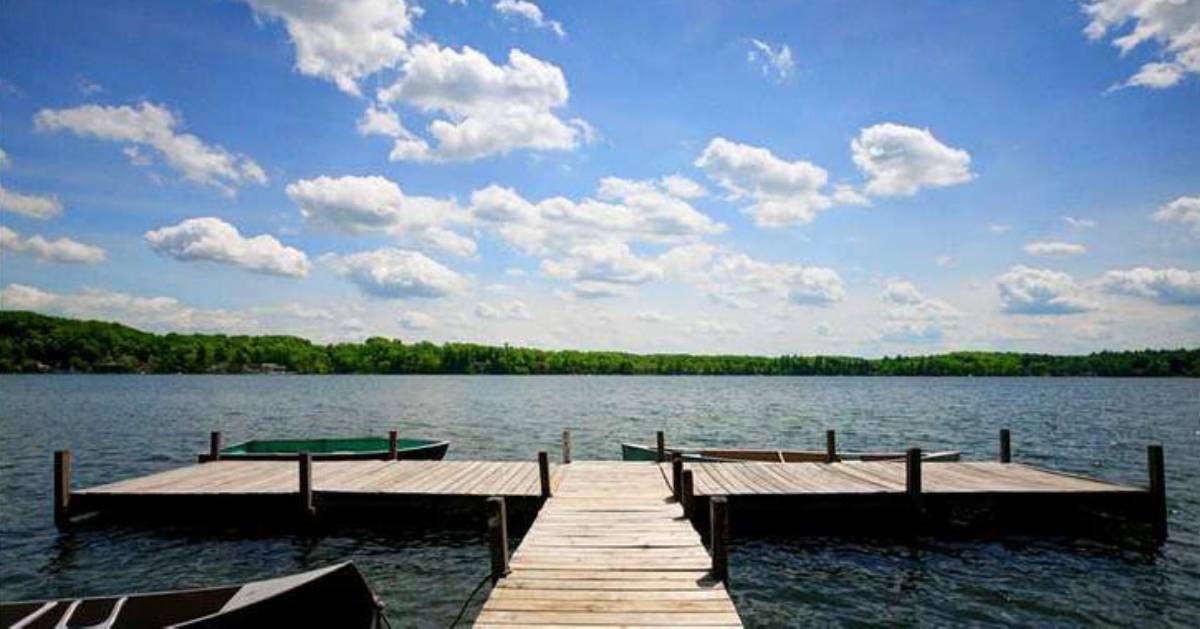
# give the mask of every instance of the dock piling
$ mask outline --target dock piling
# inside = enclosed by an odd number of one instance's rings
[[[394,430],[389,430],[388,456],[388,460],[397,460],[398,456],[398,431]]]
[[[685,517],[689,519],[693,519],[695,506],[694,479],[693,470],[683,470],[681,483],[682,489],[682,505]]]
[[[906,493],[911,498],[919,498],[922,489],[921,462],[922,453],[920,448],[912,447],[907,450],[906,455]]]
[[[210,438],[209,461],[215,461],[220,459],[220,452],[222,448],[222,435],[220,431],[212,431],[210,434]]]
[[[674,499],[678,502],[682,502],[683,495],[682,486],[683,462],[681,453],[677,452],[672,454],[672,488]]]
[[[538,460],[541,494],[541,498],[550,498],[552,494],[551,489],[550,474],[548,458],[548,453],[541,450],[538,454]]]
[[[837,461],[836,446],[836,431],[831,429],[826,431],[826,463],[833,463]]]
[[[494,496],[487,499],[487,530],[491,559],[491,577],[493,585],[509,573],[509,546],[507,528],[506,502],[504,498]]]
[[[712,555],[712,578],[728,585],[729,580],[728,557],[729,525],[727,496],[713,496],[710,500],[710,529],[711,541],[710,548]]]
[[[298,457],[299,481],[299,489],[300,509],[302,517],[306,518],[310,518],[315,515],[315,508],[313,499],[312,476],[312,455],[308,452],[301,452]]]
[[[562,460],[563,464],[567,464],[571,463],[571,435],[570,430],[564,429],[562,437]]]
[[[70,524],[71,465],[71,454],[69,450],[59,450],[54,453],[54,523],[59,530],[66,530]]]
[[[1165,489],[1165,468],[1162,444],[1152,444],[1147,447],[1149,481],[1150,485],[1149,489],[1151,501],[1151,519],[1155,537],[1160,543],[1167,539],[1167,509]]]
[[[666,461],[665,452],[665,432],[660,430],[656,434],[657,462],[662,463]]]
[[[1011,463],[1011,434],[1009,429],[1000,429],[1000,448],[999,459],[1001,463]]]

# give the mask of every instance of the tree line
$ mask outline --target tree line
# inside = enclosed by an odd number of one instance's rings
[[[293,335],[153,334],[115,323],[69,319],[19,311],[0,311],[0,373],[76,372],[81,373],[217,373],[226,374],[283,372],[307,374],[568,374],[801,376],[806,375],[913,376],[1081,376],[1200,377],[1200,349],[1146,350],[1096,353],[1070,356],[1003,352],[968,352],[866,359],[857,357],[784,355],[775,357],[738,355],[646,354],[604,351],[551,350],[454,342],[439,344],[373,337],[359,343],[316,344]]]

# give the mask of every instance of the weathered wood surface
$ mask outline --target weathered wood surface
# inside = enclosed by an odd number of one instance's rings
[[[684,518],[681,506],[672,500],[670,484],[653,463],[575,462],[560,469],[560,480],[553,497],[547,500],[511,561],[511,573],[495,586],[476,621],[476,627],[509,626],[742,626],[737,612],[723,585],[710,579],[711,560],[693,526]]]
[[[316,461],[312,463],[312,491],[319,493],[460,495],[465,496],[512,496],[535,497],[541,493],[538,465],[533,462],[466,461]],[[244,461],[220,460],[98,486],[74,492],[78,495],[110,496],[119,495],[211,495],[290,494],[299,492],[299,478],[295,461]],[[552,467],[552,487],[558,478],[558,467]]]
[[[904,461],[869,462],[849,461],[830,464],[818,463],[687,463],[686,468],[693,471],[695,496],[728,495],[905,493],[906,469]],[[1074,494],[1145,491],[1139,488],[1042,469],[1022,464],[990,462],[939,462],[921,465],[921,491],[926,494],[983,493],[1053,493]],[[664,473],[670,475],[669,464],[663,464]]]

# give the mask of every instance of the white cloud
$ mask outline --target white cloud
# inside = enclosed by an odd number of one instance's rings
[[[1094,228],[1097,224],[1095,220],[1077,217],[1067,216],[1062,216],[1063,221],[1072,227],[1079,228]]]
[[[458,273],[418,252],[393,248],[392,247],[346,255],[327,254],[321,258],[333,271],[347,278],[368,294],[377,297],[391,299],[424,298],[439,298],[462,292],[468,282]]]
[[[10,164],[10,160],[6,152],[0,147],[0,169],[7,168]]]
[[[690,200],[707,196],[708,192],[703,185],[691,179],[679,174],[673,174],[662,177],[659,181],[659,184],[667,194],[680,199]]]
[[[1098,282],[1099,286],[1107,292],[1141,297],[1165,304],[1180,305],[1200,305],[1200,271],[1189,271],[1175,268],[1155,269],[1141,267],[1127,270],[1112,270],[1105,273]]]
[[[97,264],[103,262],[106,258],[105,252],[102,248],[82,243],[66,237],[49,240],[38,234],[25,239],[18,233],[0,224],[0,250],[15,253],[26,253],[34,256],[43,261],[66,263]]]
[[[90,96],[94,94],[104,92],[103,86],[83,76],[78,76],[75,82],[77,89],[85,96]]]
[[[21,284],[10,284],[0,292],[0,302],[4,309],[38,311],[92,319],[113,320],[137,327],[182,330],[200,330],[257,329],[254,321],[241,314],[224,310],[199,309],[187,305],[172,297],[143,297],[124,293],[95,289],[87,289],[74,293],[56,293]]]
[[[674,319],[670,315],[656,311],[640,311],[634,314],[635,320],[648,323],[664,323],[672,321]]]
[[[954,263],[954,258],[949,255],[939,255],[935,260],[936,264],[941,267],[945,267],[949,266]]]
[[[1153,220],[1159,222],[1172,222],[1190,226],[1193,234],[1200,235],[1200,195],[1191,197],[1180,197],[1160,207],[1152,216]]]
[[[995,234],[1003,234],[1007,233],[1012,230],[1012,226],[1008,224],[1000,223],[994,223],[987,226],[987,230]]]
[[[893,123],[883,123],[862,129],[851,145],[853,161],[869,179],[865,187],[867,194],[879,196],[911,196],[924,187],[943,187],[967,182],[975,176],[970,171],[970,156],[967,151],[951,147],[939,141],[929,130]]]
[[[479,302],[476,306],[474,311],[477,316],[483,319],[492,320],[503,320],[508,319],[525,320],[532,319],[532,315],[524,302],[515,299],[510,301],[499,303]]]
[[[662,277],[662,270],[657,264],[634,255],[627,244],[611,241],[582,244],[573,247],[561,261],[551,260],[543,261],[541,267],[543,272],[554,278],[583,282],[625,285],[638,285]],[[589,286],[595,288],[595,284],[585,284],[585,289]]]
[[[551,30],[560,38],[565,37],[566,33],[561,23],[554,20],[549,20],[545,18],[539,6],[535,3],[524,0],[499,0],[492,6],[497,12],[507,17],[517,17],[525,20],[537,28],[543,28]]]
[[[63,207],[56,197],[48,196],[28,195],[9,190],[0,185],[0,211],[12,212],[40,220],[46,220],[62,214]]]
[[[272,236],[265,234],[248,238],[242,236],[236,227],[218,218],[212,217],[186,219],[177,225],[164,227],[146,232],[145,237],[152,249],[161,254],[182,261],[209,261],[236,266],[256,273],[293,277],[306,277],[311,265],[305,253],[295,248],[286,246]]]
[[[1097,308],[1083,296],[1081,289],[1070,276],[1065,273],[1016,265],[1004,274],[996,278],[996,285],[1000,296],[1002,312],[1013,314],[1054,315],[1072,314],[1093,310]]]
[[[880,334],[882,340],[904,343],[935,342],[941,339],[946,328],[955,326],[957,321],[962,315],[957,309],[942,300],[926,297],[911,282],[894,280],[887,283],[880,299],[888,306],[883,312]]]
[[[718,137],[711,140],[695,164],[735,199],[748,198],[755,202],[744,210],[753,216],[757,225],[765,227],[779,227],[797,223],[810,223],[819,212],[828,209],[836,203],[865,203],[864,199],[847,188],[835,189],[833,196],[824,191],[828,180],[827,170],[806,161],[788,162],[779,158],[767,149],[738,143]]]
[[[745,331],[740,325],[730,322],[711,319],[697,319],[689,326],[689,330],[693,335],[707,337],[727,338],[742,335]]]
[[[379,91],[378,99],[383,105],[400,102],[415,107],[428,114],[443,114],[429,125],[429,134],[436,142],[436,147],[415,136],[399,137],[390,157],[394,160],[434,161],[469,161],[496,155],[503,155],[517,149],[568,150],[593,140],[595,132],[584,120],[562,120],[552,111],[565,105],[570,95],[561,68],[516,49],[511,50],[506,65],[496,65],[485,55],[467,46],[458,51],[432,43],[414,46],[402,66],[402,76],[392,85]]]
[[[1024,246],[1024,250],[1031,255],[1044,256],[1068,256],[1079,255],[1087,252],[1087,247],[1081,244],[1057,241],[1033,241],[1028,243]]]
[[[259,16],[282,21],[295,48],[297,70],[303,74],[332,81],[344,92],[359,95],[359,79],[384,69],[393,67],[404,58],[408,50],[405,39],[411,31],[413,14],[402,0],[245,0]]]
[[[438,322],[436,318],[428,314],[417,311],[403,311],[398,317],[398,321],[402,328],[413,330],[423,330],[430,329],[436,326]]]
[[[418,233],[419,240],[429,248],[461,257],[471,257],[475,255],[477,250],[477,243],[471,238],[438,226],[431,226]]]
[[[703,250],[693,249],[676,254],[669,252],[663,256],[665,264],[681,279],[696,284],[717,302],[736,308],[750,308],[756,305],[752,298],[762,296],[779,299],[794,305],[805,306],[827,306],[843,300],[845,292],[841,278],[835,270],[823,267],[808,267],[783,263],[774,263],[757,260],[741,253],[721,253],[706,261]],[[680,264],[679,260],[687,260],[687,264]]]
[[[794,69],[794,62],[790,47],[784,43],[775,48],[768,43],[757,39],[751,39],[751,48],[747,55],[748,63],[760,65],[763,75],[767,76],[774,73],[779,81],[785,81],[790,77]]]
[[[219,146],[206,144],[194,135],[179,132],[183,121],[163,106],[143,101],[137,107],[88,105],[59,110],[43,109],[34,116],[35,127],[38,131],[49,132],[66,130],[81,136],[110,141],[125,142],[154,149],[168,165],[189,180],[214,187],[231,194],[236,186],[249,183],[264,184],[267,178],[262,168],[252,159],[244,155],[231,153]],[[135,165],[144,165],[148,157],[135,150],[129,157]]]
[[[1092,40],[1102,39],[1110,34],[1116,35],[1130,21],[1133,25],[1126,34],[1114,37],[1112,43],[1124,55],[1145,43],[1153,41],[1159,45],[1160,60],[1143,64],[1137,73],[1113,88],[1133,86],[1160,89],[1176,85],[1188,74],[1200,74],[1200,3],[1186,0],[1091,0],[1082,6],[1090,20],[1084,32]]]

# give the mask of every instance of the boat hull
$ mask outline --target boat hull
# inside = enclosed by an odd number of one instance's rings
[[[667,448],[665,452],[668,459],[678,452],[685,462],[826,462],[827,455],[825,451],[807,450],[727,449],[713,448],[709,449],[695,448]],[[875,461],[902,460],[907,456],[904,452],[837,452],[837,461]],[[622,443],[622,458],[626,461],[657,461],[657,448],[640,444]],[[923,453],[922,460],[926,462],[953,461],[959,460],[961,452],[956,451]]]
[[[220,452],[220,459],[258,461],[297,460],[301,454],[306,452],[316,461],[375,460],[387,460],[392,458],[386,438],[362,438],[354,439],[279,440],[275,441],[248,441],[224,448]],[[399,441],[395,456],[396,460],[442,460],[451,444],[447,441],[408,439]],[[199,457],[201,462],[212,460],[211,455],[203,454]]]

